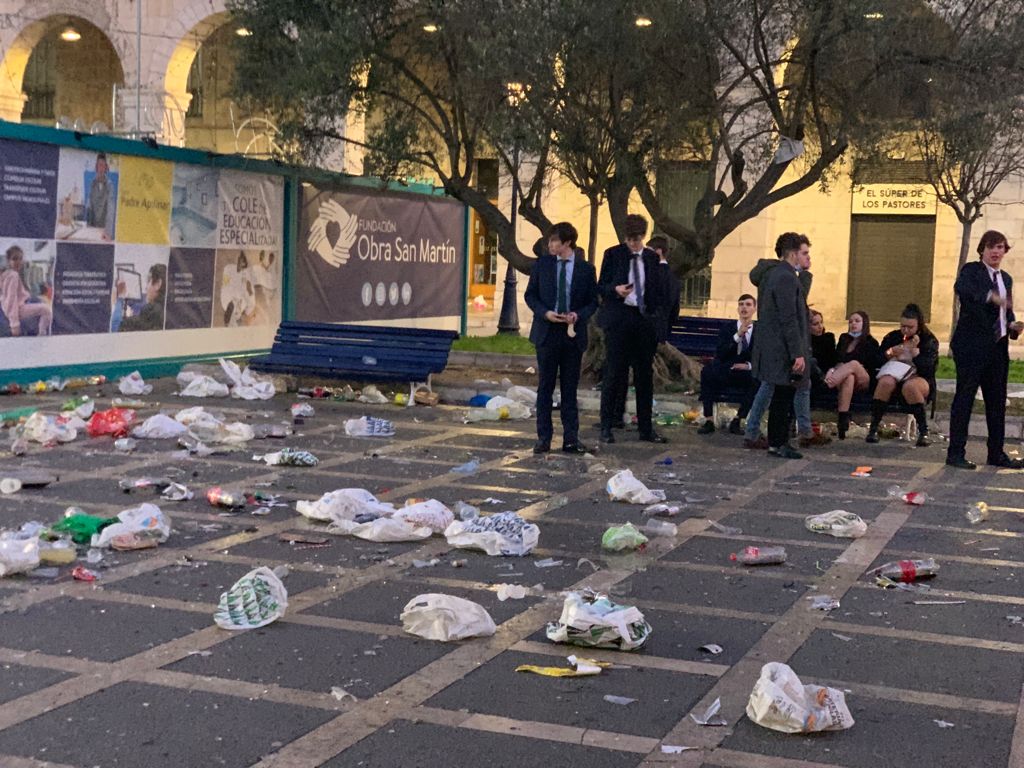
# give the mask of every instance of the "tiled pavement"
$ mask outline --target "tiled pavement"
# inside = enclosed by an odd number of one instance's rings
[[[314,469],[267,468],[249,458],[277,446],[260,442],[235,455],[198,460],[174,458],[170,443],[148,444],[128,457],[111,453],[109,439],[80,441],[18,459],[0,457],[0,464],[53,467],[61,479],[49,487],[0,498],[0,527],[57,518],[70,503],[96,513],[114,513],[147,497],[119,492],[119,477],[172,472],[199,492],[214,484],[269,489],[291,502],[341,487],[365,487],[389,500],[433,496],[447,502],[498,498],[541,526],[540,549],[521,560],[448,550],[442,536],[411,544],[378,544],[334,537],[323,547],[286,543],[279,534],[311,528],[289,505],[265,517],[220,514],[200,500],[165,505],[176,531],[158,550],[107,555],[98,584],[16,577],[0,581],[0,760],[1,768],[255,766],[259,768],[469,766],[735,766],[748,768],[1024,766],[1022,703],[1024,629],[1005,617],[1023,614],[1024,473],[956,473],[941,466],[941,449],[853,442],[810,450],[803,461],[783,462],[741,449],[730,435],[699,438],[688,428],[667,429],[669,446],[639,445],[632,431],[597,458],[609,468],[627,467],[674,499],[689,496],[676,539],[658,539],[642,554],[612,556],[599,550],[600,535],[610,522],[641,521],[640,509],[605,500],[606,475],[588,472],[588,460],[531,456],[531,423],[462,425],[456,408],[405,409],[316,402],[317,412],[288,443],[315,451],[322,463]],[[643,652],[590,652],[617,665],[596,678],[555,679],[515,673],[520,663],[559,664],[574,649],[547,642],[543,627],[560,614],[560,591],[576,585],[603,589],[644,611],[655,630]],[[795,737],[764,730],[747,719],[743,707],[763,662],[786,661],[803,679],[843,688],[857,725],[847,732]],[[469,597],[486,606],[500,626],[495,636],[450,645],[404,635],[398,617],[408,598],[431,590]],[[289,614],[263,629],[237,634],[217,629],[211,618],[219,594],[252,566],[288,564]],[[935,556],[942,568],[929,594],[879,590],[862,575],[873,564],[909,556]],[[868,535],[856,541],[823,537],[803,528],[803,516],[836,508],[854,510],[869,522]],[[782,543],[790,554],[786,566],[747,569],[729,562],[728,554],[750,543]],[[394,419],[399,433],[390,441],[346,438],[342,420],[368,411]],[[281,420],[291,399],[281,396],[268,403],[203,402],[238,419]],[[544,584],[543,596],[499,603],[495,584]],[[719,697],[728,727],[702,728],[687,717]],[[962,516],[965,504],[981,498],[994,506],[988,523],[971,528]],[[923,507],[906,507],[886,493],[893,483],[934,497]],[[807,595],[832,594],[842,605],[829,615],[810,610]],[[447,471],[475,456],[481,471],[465,478]],[[854,465],[874,464],[871,478],[849,478]],[[149,399],[170,409],[182,406],[164,391]],[[738,536],[717,533],[710,520],[742,529]],[[606,693],[637,699],[627,707],[606,702]],[[699,649],[710,641],[726,649],[714,658]],[[680,754],[662,754],[662,744],[695,747]],[[358,700],[332,698],[331,687],[340,685]],[[434,568],[416,569],[411,561],[439,557]],[[551,556],[563,564],[537,569],[535,561]],[[4,398],[13,407],[37,400]]]

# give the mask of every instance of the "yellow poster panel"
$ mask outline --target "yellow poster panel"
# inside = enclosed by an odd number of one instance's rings
[[[169,234],[173,163],[131,156],[120,156],[120,182],[117,221],[117,241],[124,243],[151,244],[162,245],[169,244]]]

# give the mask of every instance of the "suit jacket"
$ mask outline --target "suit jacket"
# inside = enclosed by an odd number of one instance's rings
[[[797,271],[786,262],[779,260],[776,266],[759,275],[755,282],[753,272],[750,279],[758,286],[758,342],[753,348],[751,363],[754,377],[772,384],[784,386],[794,383],[790,376],[793,362],[797,357],[810,358],[808,322],[808,311],[805,292]]]
[[[999,308],[986,300],[993,287],[987,268],[981,260],[965,264],[956,281],[954,288],[960,302],[960,315],[951,339],[950,347],[957,365],[981,366],[998,350],[994,330],[999,317]],[[1006,272],[1000,269],[1008,300],[1006,318],[1007,326],[1016,319],[1013,310],[1012,277]],[[1010,333],[1011,338],[1016,338],[1018,334]],[[1004,348],[1001,354],[1008,354]]]
[[[663,332],[659,337],[658,343],[668,341],[673,326],[678,320],[680,315],[681,289],[681,280],[673,273],[668,265],[661,264],[666,280],[667,297],[668,299],[665,318],[663,325]]]
[[[598,290],[601,298],[601,308],[598,317],[599,325],[603,328],[613,327],[621,316],[628,311],[623,298],[615,291],[615,286],[629,283],[632,254],[625,244],[620,244],[606,250],[603,258],[598,286]],[[658,258],[652,249],[644,248],[642,255],[645,275],[644,296],[644,316],[653,322],[659,336],[664,333],[664,325],[669,309],[669,294],[666,274],[667,270],[662,267]]]
[[[555,311],[557,306],[558,270],[558,259],[549,253],[538,258],[531,271],[524,299],[534,315],[529,339],[536,346],[542,346],[548,339],[550,330],[555,324],[545,318],[546,311]],[[575,343],[582,350],[586,349],[588,336],[587,331],[589,320],[597,309],[597,287],[594,267],[577,254],[574,258],[572,279],[569,298],[569,309],[578,314]]]
[[[757,333],[756,324],[752,327],[750,344],[745,352],[740,354],[738,350],[738,343],[733,339],[738,330],[736,324],[731,324],[720,329],[714,361],[728,368],[737,363],[750,363]]]

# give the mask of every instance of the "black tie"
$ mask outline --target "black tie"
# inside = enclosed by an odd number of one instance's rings
[[[1003,307],[998,307],[997,315],[994,326],[994,334],[997,342],[1001,340],[1003,335],[1002,330],[1002,323]],[[998,277],[999,271],[992,272],[992,278],[993,292],[995,296],[1000,296]]]
[[[634,291],[636,296],[637,306],[642,313],[644,308],[643,285],[643,281],[641,278],[640,261],[642,254],[638,253],[633,255],[634,287]]]
[[[558,314],[565,314],[568,310],[567,287],[567,260],[560,259],[559,267],[557,307],[556,310]]]

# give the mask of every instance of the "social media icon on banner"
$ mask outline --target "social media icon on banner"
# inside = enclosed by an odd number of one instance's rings
[[[359,221],[357,216],[349,214],[340,204],[333,200],[327,200],[320,205],[317,217],[312,224],[307,240],[307,244],[310,250],[320,256],[325,262],[334,267],[339,267],[347,263],[350,257],[350,250],[355,242]]]
[[[399,299],[399,287],[397,282],[392,282],[389,287],[388,292],[388,301],[391,306],[397,306]]]
[[[403,305],[407,305],[410,303],[412,296],[412,285],[408,282],[404,282],[401,288],[401,297]]]
[[[364,307],[369,307],[373,301],[373,287],[371,283],[367,282],[362,285],[361,296]]]

